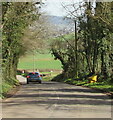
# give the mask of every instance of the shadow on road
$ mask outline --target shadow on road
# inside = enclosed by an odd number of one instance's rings
[[[8,106],[19,105],[32,104],[36,104],[34,105],[38,104],[36,105],[41,104],[48,104],[46,105],[51,104],[55,104],[56,103],[61,105],[61,104],[65,105],[63,104],[68,105],[74,105],[78,104],[85,105],[111,105],[111,102],[110,101],[98,100],[76,100],[78,99],[74,100],[64,99],[63,98],[58,100],[56,97],[56,99],[52,98],[54,99],[50,98],[52,99],[40,100],[36,99],[38,100],[32,100],[28,101],[30,100],[19,101],[19,104],[16,100],[16,103],[15,101],[5,102],[6,103],[11,103],[13,104],[8,104]]]
[[[101,93],[96,90],[89,89],[87,88],[83,88],[78,86],[74,87],[73,86],[69,88],[69,86],[61,83],[62,84],[60,84],[56,82],[44,82],[46,83],[38,84],[29,84],[23,85],[23,89],[21,90],[22,94],[18,94],[13,97],[18,100],[12,101],[14,100],[6,101],[4,102],[6,103],[10,103],[8,106],[28,104],[38,104],[36,105],[45,104],[43,105],[50,104],[56,104],[56,103],[60,105],[62,104],[69,105],[74,105],[78,104],[85,105],[93,105],[91,106],[98,105],[111,105],[111,102],[109,97],[103,94],[98,94]],[[52,89],[51,87],[52,85]]]
[[[106,95],[99,95],[101,96],[95,95],[82,95],[76,94],[78,95],[68,94],[57,94],[57,96],[67,98],[85,98],[96,99],[97,100],[98,99],[103,100],[110,99],[107,97],[104,96]],[[46,94],[48,93],[44,94],[43,93],[39,95],[37,94],[28,94],[18,95],[14,97],[16,98],[20,97],[18,98],[25,97],[54,97],[52,98],[56,97],[56,94]]]

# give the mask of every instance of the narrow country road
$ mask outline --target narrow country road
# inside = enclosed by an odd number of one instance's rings
[[[3,111],[2,109],[3,114],[2,118],[111,118],[111,100],[108,96],[104,94],[88,88],[60,83],[51,81],[47,82],[43,81],[42,84],[35,83],[25,84],[23,84],[19,91],[12,97],[5,100],[4,99],[2,105],[3,107]],[[17,76],[20,81],[24,83],[25,82],[26,83],[26,79],[21,76]]]

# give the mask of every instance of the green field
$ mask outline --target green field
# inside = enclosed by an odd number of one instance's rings
[[[41,70],[46,69],[52,69],[61,70],[62,68],[61,69],[61,65],[60,61],[56,60],[54,60],[54,57],[50,54],[37,54],[39,53],[35,54],[35,56],[31,55],[27,55],[23,57],[20,58],[18,66],[18,69],[26,69],[24,70],[31,69],[43,69]]]

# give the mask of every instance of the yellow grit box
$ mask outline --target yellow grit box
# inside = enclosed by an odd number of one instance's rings
[[[90,83],[98,82],[97,81],[97,75],[92,75],[94,76],[89,77]]]

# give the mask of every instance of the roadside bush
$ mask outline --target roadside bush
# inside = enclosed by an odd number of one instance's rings
[[[64,75],[62,74],[60,74],[58,75],[51,80],[51,81],[55,81],[60,82],[65,80],[64,77]]]
[[[27,77],[28,73],[23,73],[21,74],[23,77]]]

